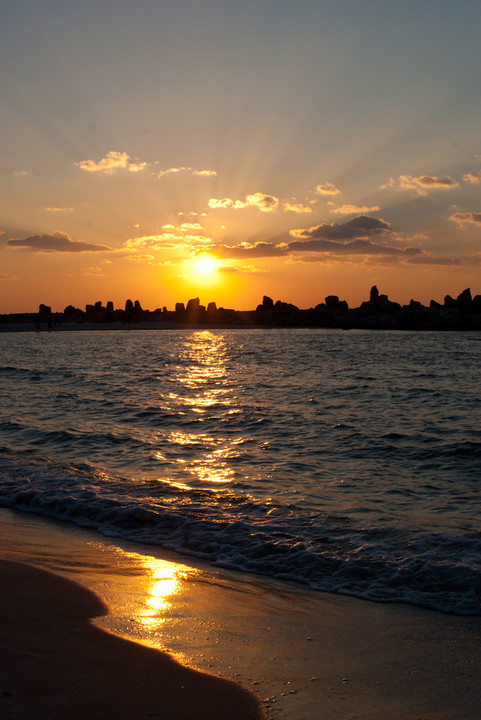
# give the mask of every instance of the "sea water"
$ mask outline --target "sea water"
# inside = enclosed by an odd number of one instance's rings
[[[53,517],[97,530],[107,536],[160,546],[208,561],[213,565],[298,583],[320,591],[345,594],[376,601],[409,603],[457,614],[473,615],[481,613],[481,534],[479,489],[481,480],[481,334],[473,333],[343,331],[318,329],[191,330],[0,333],[0,505]]]

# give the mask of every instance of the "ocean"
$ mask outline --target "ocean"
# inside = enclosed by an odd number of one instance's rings
[[[481,533],[479,491],[481,479],[481,335],[477,333],[406,332],[309,329],[187,329],[173,330],[0,333],[0,506],[62,520],[116,538],[173,550],[223,568],[263,576],[325,592],[347,595],[378,602],[407,603],[459,615],[478,615],[481,611]]]

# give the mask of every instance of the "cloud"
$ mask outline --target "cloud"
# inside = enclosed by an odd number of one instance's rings
[[[481,227],[481,212],[456,212],[449,217],[450,220],[455,222],[459,225],[463,225],[467,223],[476,225]]]
[[[163,232],[153,235],[148,235],[130,238],[126,242],[124,250],[161,250],[190,247],[198,245],[203,247],[212,243],[212,239],[205,234],[205,229],[198,223],[185,222],[180,225],[176,226],[169,224],[162,226]]]
[[[121,169],[125,169],[131,172],[138,172],[142,170],[147,166],[146,162],[137,163],[132,161],[130,156],[125,152],[111,151],[98,162],[91,160],[85,160],[74,164],[81,168],[89,172],[100,172],[111,173],[115,170]]]
[[[259,192],[246,196],[246,201],[249,206],[256,207],[263,212],[269,212],[275,210],[279,203],[279,199],[274,196],[266,194]]]
[[[441,266],[457,266],[465,264],[464,260],[457,258],[437,257],[422,254],[415,256],[408,259],[408,262],[411,264],[426,265]]]
[[[337,195],[342,193],[336,186],[331,183],[326,183],[322,185],[317,185],[316,192],[321,195]]]
[[[364,215],[360,215],[344,223],[326,223],[306,229],[294,229],[290,231],[290,234],[296,237],[307,238],[321,238],[337,240],[360,238],[366,238],[374,236],[382,236],[392,233],[392,229],[390,224],[383,220]]]
[[[414,190],[420,196],[426,196],[429,190],[434,190],[445,189],[447,190],[459,187],[459,183],[450,176],[443,176],[445,177],[425,175],[414,177],[410,175],[401,175],[398,180],[390,178],[388,182],[380,187],[380,189],[398,188],[402,190]]]
[[[265,272],[265,270],[261,268],[257,267],[253,265],[247,265],[243,264],[245,265],[235,267],[231,266],[219,266],[216,271],[228,274],[256,274]]]
[[[143,236],[128,239],[125,244],[125,248],[127,251],[140,249],[145,250],[163,250],[186,246],[186,240],[185,236],[179,236],[179,233],[166,231],[166,232],[154,235]]]
[[[105,273],[103,269],[99,267],[89,267],[85,269],[83,274],[87,276],[96,277],[105,277]]]
[[[287,212],[293,212],[301,214],[304,213],[312,213],[312,208],[301,203],[293,203],[285,202],[283,205],[283,210]]]
[[[457,187],[459,183],[449,176],[441,177],[424,175],[417,177],[416,178],[408,175],[400,177],[402,187],[412,188],[412,187],[424,189],[437,188],[448,189],[453,187]]]
[[[463,181],[470,184],[478,184],[481,180],[481,170],[475,173],[466,173],[463,177]]]
[[[263,212],[272,212],[279,206],[279,199],[274,196],[259,192],[257,192],[246,196],[245,200],[234,200],[230,198],[213,198],[209,199],[208,204],[209,208],[214,209],[220,209],[231,208],[235,210],[254,207]]]
[[[358,239],[345,242],[338,242],[326,239],[312,239],[304,241],[293,241],[289,243],[274,244],[265,242],[261,242],[253,244],[245,243],[237,246],[217,245],[211,248],[219,258],[240,260],[244,259],[279,258],[285,258],[292,257],[299,253],[309,253],[310,255],[299,259],[303,262],[315,262],[319,260],[319,255],[330,255],[335,257],[344,256],[360,256],[383,257],[394,259],[410,259],[416,256],[421,255],[423,251],[414,247],[397,247],[380,244],[367,239]]]
[[[277,245],[266,242],[259,242],[254,244],[246,243],[237,246],[219,245],[215,245],[212,249],[217,256],[224,259],[262,258],[267,257],[281,257],[286,255],[286,245]]]
[[[416,255],[422,252],[420,249],[411,247],[405,248],[401,248],[385,245],[381,245],[366,239],[358,239],[345,242],[337,242],[333,240],[323,239],[314,239],[305,241],[292,241],[287,246],[287,251],[293,252],[329,253],[335,255],[365,255],[386,256],[390,257],[399,256],[409,256]]]
[[[194,223],[184,222],[186,223],[182,223],[180,227],[178,228],[180,231],[195,230],[203,231],[203,227],[198,223]]]
[[[341,214],[346,215],[359,213],[364,214],[368,212],[376,212],[380,210],[380,205],[368,206],[358,206],[350,204],[345,204],[337,208],[331,210],[330,212],[334,214]]]
[[[159,178],[169,174],[189,173],[195,176],[203,176],[207,177],[212,176],[216,176],[218,173],[214,170],[196,170],[191,167],[183,167],[172,167],[158,172],[157,175]]]
[[[55,253],[61,253],[66,252],[70,253],[97,252],[111,251],[113,249],[104,245],[100,245],[78,241],[73,241],[67,233],[59,232],[55,232],[51,234],[33,235],[29,236],[22,240],[17,240],[11,239],[7,241],[7,246],[29,250],[36,252]]]
[[[17,276],[13,275],[6,275],[0,274],[0,280],[17,280],[18,278]]]
[[[75,208],[71,207],[45,207],[44,210],[46,212],[56,213],[67,212],[73,212]]]
[[[158,265],[167,264],[171,264],[170,262],[164,263],[160,263],[156,262],[154,255],[144,254],[127,254],[123,256],[123,259],[133,262],[141,263],[154,264],[160,264]]]
[[[222,209],[234,206],[234,201],[229,198],[211,198],[208,202],[209,208],[214,209]]]
[[[124,170],[135,173],[140,172],[146,168],[160,163],[136,162],[127,152],[111,151],[97,162],[93,160],[86,160],[75,163],[75,165],[88,172],[96,172],[111,173],[117,170]],[[157,177],[160,178],[166,175],[185,173],[201,177],[209,177],[217,175],[217,171],[208,169],[197,170],[189,166],[180,166],[157,171]]]

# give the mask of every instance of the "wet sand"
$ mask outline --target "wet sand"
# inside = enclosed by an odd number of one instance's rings
[[[168,718],[172,720],[212,720],[228,718],[239,720],[260,720],[263,716],[259,703],[253,695],[234,683],[185,668],[165,654],[106,633],[91,624],[90,619],[106,613],[107,609],[93,593],[66,579],[40,569],[0,560],[0,631],[1,643],[0,666],[0,715],[4,720],[83,719],[91,717],[109,720],[148,718]]]
[[[77,678],[93,659],[102,665],[75,690],[75,700],[86,715],[63,714],[58,717],[88,717],[96,706],[98,691],[112,693],[117,687],[136,702],[153,688],[157,698],[182,699],[178,684],[185,685],[184,676],[199,683],[199,695],[219,678],[193,675],[185,666],[234,680],[259,695],[269,718],[292,720],[478,720],[481,716],[479,669],[481,662],[481,617],[462,618],[402,605],[382,605],[346,597],[311,592],[294,585],[212,568],[157,548],[114,540],[66,524],[53,522],[28,514],[0,510],[0,557],[45,567],[96,591],[109,608],[109,614],[101,616],[78,632],[98,639],[102,647],[100,655],[88,653],[79,660],[78,672],[71,672],[69,652],[63,653],[62,670]],[[48,666],[42,659],[53,634],[45,631],[42,642],[30,647],[18,661],[30,685],[39,667]],[[97,628],[167,651],[171,657],[127,642],[132,659],[120,661],[124,641]],[[215,689],[212,693],[223,709],[204,717],[234,718],[232,702]],[[46,614],[52,619],[65,607],[57,591],[52,591]],[[14,707],[14,693],[1,682],[0,699],[3,708]],[[58,648],[78,623],[72,616],[66,620]],[[5,720],[53,717],[37,714],[0,714]],[[159,717],[196,718],[186,704],[178,715],[165,713]],[[1,676],[15,682],[8,656]],[[24,586],[28,611],[36,584]],[[89,613],[98,614],[99,603],[89,595]],[[160,716],[154,712],[129,716],[123,711],[117,718]],[[175,667],[173,683],[153,680],[159,675],[166,678]],[[11,631],[13,646],[22,634],[22,627]],[[132,676],[127,669],[138,665],[144,669]],[[1,580],[2,594],[9,597],[8,584]],[[223,689],[239,693],[239,686],[227,684]],[[68,701],[58,688],[51,693]],[[243,708],[239,717],[250,717]],[[13,686],[16,694],[24,685]],[[239,698],[253,698],[240,692]]]

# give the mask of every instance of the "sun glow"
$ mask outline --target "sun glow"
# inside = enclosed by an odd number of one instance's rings
[[[216,269],[216,259],[209,255],[205,254],[206,255],[200,255],[196,258],[194,263],[196,271],[202,275],[209,275],[213,273]]]

